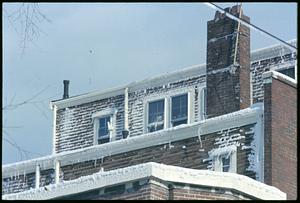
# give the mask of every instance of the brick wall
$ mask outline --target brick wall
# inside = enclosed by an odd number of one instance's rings
[[[229,18],[217,11],[214,20],[208,21],[207,28],[208,33],[207,36],[207,114],[209,118],[229,113],[248,107],[250,104],[250,29],[243,25],[240,26],[236,62],[238,65],[233,67],[236,41],[237,22]],[[240,15],[239,14],[240,7],[235,6],[232,8],[226,8],[229,12],[236,16]],[[249,22],[250,18],[242,14],[243,19]]]
[[[204,150],[200,150],[200,142],[197,136],[195,137],[174,142],[167,144],[163,144],[142,149],[127,152],[97,159],[65,166],[60,167],[64,174],[63,179],[66,180],[72,180],[83,176],[92,174],[101,170],[101,166],[106,171],[148,162],[153,161],[151,162],[163,163],[169,165],[180,166],[188,168],[208,170],[212,164],[209,162],[203,162],[203,160],[208,158],[208,152],[214,148],[218,148],[217,140],[227,132],[225,130],[222,132],[217,132],[201,136],[202,144]],[[247,169],[250,163],[249,162],[248,157],[251,152],[251,149],[242,149],[242,146],[249,146],[253,138],[253,133],[246,133],[251,132],[254,125],[252,124],[243,127],[232,129],[228,133],[227,137],[225,141],[229,140],[228,145],[232,144],[236,142],[241,144],[237,148],[237,173],[245,175],[255,179],[255,172]],[[238,133],[245,138],[235,139],[230,139],[230,135],[237,135]],[[182,149],[184,145],[186,148]]]
[[[120,95],[114,97],[103,99],[99,101],[90,102],[85,104],[80,105],[62,109],[57,110],[56,127],[56,133],[55,148],[56,153],[73,150],[86,147],[93,145],[94,127],[92,120],[92,114],[105,109],[110,108],[115,108],[119,111],[117,112],[116,135],[118,140],[121,136],[121,131],[123,130],[124,122],[123,114],[124,110],[124,95]]]
[[[179,187],[173,186],[170,190],[170,199],[175,200],[250,200],[256,199],[247,195],[243,195],[236,191],[231,190],[227,188],[211,188],[203,186],[193,186],[191,185],[187,187]]]
[[[195,185],[176,183],[167,183],[163,181],[156,178],[150,177],[152,178],[137,181],[130,183],[125,183],[114,186],[111,186],[94,190],[88,192],[84,192],[80,194],[70,195],[58,199],[65,200],[243,200],[256,199],[246,194],[241,194],[240,192],[236,191],[226,188],[213,188],[199,185]]]
[[[287,63],[293,61],[297,59],[297,55],[294,53],[289,53],[282,56],[278,56],[269,58],[264,58],[260,60],[252,61],[251,66],[252,89],[252,93],[253,103],[262,102],[263,102],[264,96],[264,87],[262,78],[262,74],[270,70],[270,66],[274,68],[274,70],[279,69],[282,64]]]
[[[16,193],[31,189],[31,188],[35,188],[35,173],[31,173],[29,174],[16,174],[15,176],[6,178],[2,180],[2,194]]]
[[[158,144],[158,145],[104,157],[100,157],[96,159],[77,163],[70,165],[61,166],[60,171],[60,178],[65,181],[77,179],[77,178],[95,173],[101,170],[108,171],[148,162],[164,163],[164,164],[204,170],[211,169],[212,165],[212,161],[204,161],[209,157],[208,152],[221,146],[237,145],[237,161],[236,166],[238,175],[239,174],[245,175],[254,179],[256,178],[256,173],[253,171],[248,169],[250,164],[249,157],[252,152],[251,148],[242,148],[245,146],[250,146],[253,140],[255,124],[249,124],[244,126],[232,128],[204,135],[201,136],[202,148],[201,147],[198,136],[164,144]],[[23,191],[35,186],[35,174],[26,174],[27,178],[32,177],[26,184],[21,181],[15,181],[8,178],[3,179],[3,183],[8,184],[3,188],[2,193],[5,194],[19,192]],[[49,169],[40,171],[40,187],[41,187],[54,183],[54,169]]]
[[[264,88],[265,134],[265,183],[276,187],[287,194],[288,199],[297,199],[297,120],[297,88],[291,86],[279,80],[273,78],[272,83],[264,84]]]
[[[109,108],[113,108],[117,109],[116,122],[116,139],[122,139],[122,130],[124,130],[124,95],[120,95],[113,97],[104,99],[58,110],[57,112],[56,127],[56,133],[55,148],[57,153],[88,147],[93,145],[94,127],[92,120],[92,114]],[[195,96],[193,100],[194,107],[193,116],[197,122],[199,115],[198,87],[197,87],[205,82],[205,75],[201,76],[196,76],[160,86],[145,88],[145,89],[129,92],[129,126],[130,136],[136,136],[144,133],[144,104],[145,98],[153,96],[160,96],[163,98],[165,93],[179,89],[192,88]]]

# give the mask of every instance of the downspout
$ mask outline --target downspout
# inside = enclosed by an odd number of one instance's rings
[[[53,114],[53,145],[52,154],[56,154],[56,148],[55,150],[56,140],[56,122],[57,106],[55,105],[52,106]]]
[[[35,188],[39,188],[40,184],[40,167],[37,163],[36,167],[35,176]]]
[[[60,161],[59,160],[55,160],[55,173],[54,171],[55,175],[55,184],[58,184],[60,181],[60,176],[59,178],[60,172]]]
[[[126,87],[124,93],[124,131],[123,129],[122,134],[123,138],[127,138],[128,135],[129,137],[129,129],[128,114],[128,87]]]

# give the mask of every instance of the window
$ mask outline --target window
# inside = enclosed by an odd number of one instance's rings
[[[143,133],[154,132],[160,130],[166,129],[177,126],[183,124],[189,124],[194,122],[196,113],[194,109],[195,101],[195,88],[197,88],[193,86],[191,87],[184,87],[177,89],[171,90],[163,93],[148,95],[144,98],[143,105],[143,113],[144,117],[143,124]]]
[[[110,141],[110,138],[109,133],[110,135],[109,129],[110,131],[109,127],[111,123],[111,117],[109,116],[104,116],[106,117],[102,117],[98,119],[99,124],[98,133],[98,144],[105,143]]]
[[[164,99],[156,101],[152,102],[149,102],[148,111],[148,132],[152,132],[163,129],[164,125]]]
[[[173,127],[176,126],[187,123],[188,102],[188,98],[187,94],[182,95],[173,97],[172,96],[171,113],[171,123]]]
[[[230,157],[228,157],[224,156],[223,158],[222,156],[222,171],[225,172],[229,172],[230,166]]]
[[[116,139],[116,118],[117,110],[115,109],[107,109],[99,112],[97,112],[92,115],[94,126],[94,145],[106,143],[112,141]]]
[[[208,152],[210,159],[211,161],[212,159],[212,170],[220,172],[227,172],[236,173],[237,171],[237,149],[235,145],[232,145],[224,147],[221,148],[213,149],[209,152]]]

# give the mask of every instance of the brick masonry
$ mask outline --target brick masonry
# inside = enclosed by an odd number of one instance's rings
[[[220,131],[215,133],[201,136],[204,151],[200,151],[200,143],[198,137],[191,138],[167,144],[159,145],[137,150],[131,151],[124,153],[101,158],[102,159],[93,160],[71,165],[61,167],[64,175],[63,180],[72,180],[84,175],[89,175],[99,171],[101,167],[106,171],[148,162],[154,162],[183,167],[197,169],[202,169],[206,170],[209,166],[209,162],[203,162],[204,159],[208,158],[208,151],[219,146],[216,143],[216,138],[221,137]],[[249,162],[247,158],[251,151],[250,149],[242,150],[241,146],[250,144],[252,140],[252,135],[244,133],[252,130],[253,124],[239,128],[233,129],[229,134],[234,134],[239,133],[245,137],[240,140],[241,145],[237,150],[237,173],[251,177],[255,179],[255,173],[252,171],[248,171]],[[186,146],[186,151],[181,147]],[[239,131],[243,128],[243,132]]]
[[[93,145],[94,135],[94,125],[92,119],[92,114],[109,108],[113,108],[117,109],[116,122],[116,139],[122,139],[122,130],[124,130],[124,95],[120,95],[108,98],[71,107],[57,110],[56,129],[55,149],[56,153],[88,147]],[[200,76],[196,76],[160,86],[152,87],[132,92],[129,92],[129,126],[130,136],[136,136],[144,133],[144,125],[143,121],[144,117],[144,102],[146,97],[161,95],[162,99],[165,93],[179,89],[192,88],[195,96],[193,99],[194,107],[193,116],[196,122],[199,116],[198,86],[205,84],[205,75]]]
[[[264,169],[265,179],[265,183],[276,187],[287,194],[288,199],[297,199],[297,88],[291,86],[279,80],[273,78],[272,83],[268,83],[264,85],[264,106],[265,124],[264,128],[265,140],[265,164]]]
[[[234,69],[228,70],[233,65],[234,61],[237,28],[238,24],[237,22],[229,18],[217,11],[214,19],[207,23],[208,34],[207,39],[207,114],[209,118],[233,112],[250,106],[250,29],[243,25],[240,26],[239,33],[239,41],[238,39],[236,62],[237,66],[233,67]],[[237,17],[239,15],[240,7],[235,6],[228,11]],[[249,17],[242,14],[242,18],[248,22],[250,21]]]
[[[86,199],[97,200],[194,200],[243,200],[256,199],[246,194],[241,194],[240,192],[228,189],[206,187],[204,186],[176,183],[171,182],[167,183],[163,181],[156,178],[151,177],[151,178],[136,181],[129,183],[125,183],[114,186],[104,187],[106,188],[101,188],[91,191],[73,195],[66,196],[58,199],[65,200],[82,200]]]
[[[198,137],[194,137],[174,142],[167,144],[163,144],[113,155],[105,157],[99,157],[99,159],[91,160],[70,165],[61,166],[61,179],[65,181],[77,179],[82,176],[90,175],[101,170],[107,171],[148,162],[154,162],[189,168],[206,170],[211,168],[211,163],[203,160],[208,158],[208,152],[214,148],[218,148],[220,144],[233,145],[231,144],[237,145],[237,173],[242,174],[255,179],[255,172],[247,169],[250,163],[249,162],[248,157],[251,153],[251,149],[247,148],[242,150],[242,146],[250,146],[253,139],[253,128],[256,124],[250,124],[248,125],[216,132],[204,135],[201,136],[202,148],[200,146],[200,142]],[[23,184],[23,182],[17,181],[11,182],[10,178],[6,178],[1,182],[16,185],[12,187],[13,186],[6,185],[10,188],[2,190],[2,194],[14,193],[28,190],[30,186],[33,187],[35,183],[34,174],[29,174],[29,177],[34,177],[27,181],[28,185],[23,187],[18,187],[18,184]],[[54,182],[54,169],[41,170],[40,186],[45,186]],[[220,138],[223,138],[224,142],[220,142]],[[232,137],[237,135],[239,137]]]
[[[289,53],[284,55],[271,58],[266,58],[256,61],[252,61],[251,65],[251,69],[252,89],[252,93],[253,103],[263,102],[264,96],[264,87],[262,78],[262,74],[265,72],[270,70],[270,67],[275,67],[274,71],[275,70],[278,69],[282,63],[286,63],[297,60],[297,55],[294,53]]]

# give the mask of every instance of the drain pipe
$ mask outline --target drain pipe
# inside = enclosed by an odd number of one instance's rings
[[[128,87],[126,87],[124,93],[124,131],[123,129],[122,134],[123,138],[127,138],[129,134],[129,130],[127,129],[129,129],[128,118]]]

